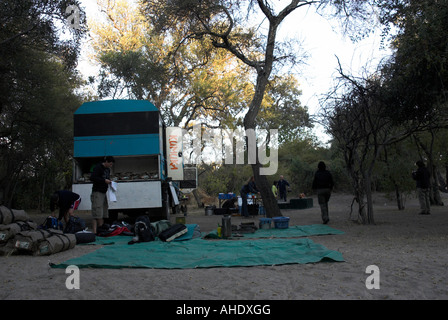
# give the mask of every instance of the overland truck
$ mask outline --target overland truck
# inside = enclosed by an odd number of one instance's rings
[[[143,100],[106,100],[83,103],[74,113],[74,155],[72,191],[80,195],[82,199],[79,210],[91,210],[91,203],[90,198],[92,187],[90,179],[90,173],[96,164],[103,162],[105,156],[113,156],[115,160],[114,165],[111,170],[111,179],[114,183],[115,191],[108,190],[109,214],[111,219],[116,219],[119,212],[131,216],[137,216],[143,214],[149,214],[154,220],[163,219],[169,219],[171,209],[175,214],[178,210],[179,200],[176,186],[180,188],[196,188],[196,174],[194,170],[186,171],[183,164],[182,147],[182,136],[179,128],[165,126],[159,110],[151,102]],[[184,171],[191,177],[184,180]]]

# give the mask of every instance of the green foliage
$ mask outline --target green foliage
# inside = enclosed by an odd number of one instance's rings
[[[81,84],[74,70],[79,49],[79,43],[83,30],[70,30],[71,36],[62,42],[58,36],[61,29],[56,26],[56,21],[65,22],[65,10],[69,4],[65,1],[3,1],[0,16],[2,27],[0,31],[0,184],[0,201],[10,206],[33,208],[42,207],[48,194],[58,188],[67,187],[64,174],[71,168],[69,161],[72,148],[72,124],[73,112],[81,103],[81,98],[74,92]],[[84,19],[81,12],[81,24]]]
[[[391,103],[395,107],[389,111],[397,122],[408,120],[424,122],[439,122],[445,120],[448,73],[448,65],[447,54],[448,40],[445,32],[448,28],[448,0],[442,0],[438,1],[428,0],[420,1],[383,1],[382,22],[387,26],[393,25],[397,31],[392,37],[392,45],[395,50],[394,54],[390,62],[384,66],[383,71],[387,76],[386,84],[390,91],[388,95]]]
[[[257,127],[267,130],[274,128],[279,129],[279,144],[289,141],[293,141],[299,136],[306,137],[306,129],[312,128],[312,124],[309,116],[307,107],[302,106],[300,99],[301,93],[298,80],[293,75],[285,75],[281,76],[275,76],[268,85],[266,94],[258,115]]]
[[[279,168],[278,175],[283,174],[292,186],[293,192],[296,197],[299,193],[312,194],[312,183],[319,161],[324,161],[331,172],[335,182],[335,191],[343,192],[350,191],[351,188],[345,165],[342,159],[336,155],[332,149],[320,146],[310,138],[301,140],[297,139],[290,142],[281,147],[279,153]]]
[[[239,195],[241,188],[253,174],[250,165],[223,165],[219,166],[202,164],[198,170],[199,174],[199,187],[203,189],[208,194],[212,196],[216,196],[220,193],[234,192],[235,194]]]
[[[290,184],[292,191],[290,197],[298,197],[301,192],[309,195],[313,193],[311,188],[314,175],[317,169],[317,165],[319,161],[325,161],[335,180],[335,192],[351,192],[351,184],[343,160],[334,153],[332,149],[319,146],[313,142],[313,140],[308,138],[303,140],[299,139],[282,144],[279,150],[279,164],[277,173],[267,177],[270,186],[275,181],[279,180],[279,176],[283,175]],[[219,166],[205,165],[200,165],[199,186],[209,194],[215,196],[219,193],[234,192],[239,195],[239,191],[241,188],[253,174],[250,165],[223,165]]]
[[[325,161],[335,180],[335,191],[350,191],[357,182],[347,176],[347,167],[356,168],[358,178],[370,170],[370,182],[375,191],[410,191],[415,186],[409,175],[417,158],[430,158],[433,165],[441,171],[448,165],[446,118],[447,56],[448,0],[340,1],[327,0],[317,1],[320,9],[343,18],[346,29],[355,40],[364,37],[374,27],[373,22],[359,29],[359,22],[373,21],[369,5],[378,5],[380,17],[386,31],[396,31],[390,38],[395,51],[390,60],[380,66],[381,72],[363,82],[352,77],[344,98],[351,98],[332,107],[339,110],[340,129],[339,144],[335,141],[330,149],[320,146],[307,130],[312,127],[307,108],[300,103],[299,81],[290,75],[276,75],[265,77],[262,82],[255,81],[257,71],[261,77],[270,74],[275,63],[295,60],[295,56],[279,43],[259,33],[268,23],[281,20],[275,1],[199,1],[195,0],[155,1],[140,1],[142,13],[122,1],[113,2],[102,0],[102,5],[107,6],[110,21],[104,25],[90,26],[95,42],[96,57],[102,66],[98,79],[100,96],[122,96],[151,100],[160,108],[167,124],[189,126],[196,121],[232,129],[241,124],[243,113],[256,110],[251,123],[259,129],[279,128],[280,151],[277,174],[266,178],[270,184],[282,174],[290,183],[295,197],[301,192],[310,193],[312,180],[319,161]],[[68,188],[71,182],[72,114],[83,100],[76,92],[81,84],[74,71],[84,30],[67,30],[65,10],[69,4],[79,5],[78,1],[34,0],[3,0],[0,5],[0,132],[0,202],[26,208],[46,207],[48,194],[57,189]],[[212,196],[224,191],[238,193],[241,187],[253,173],[249,165],[204,165],[199,169],[199,185]],[[269,17],[260,25],[251,25],[253,14],[261,6]],[[284,14],[315,2],[293,1]],[[365,119],[355,115],[352,107],[364,103]],[[353,148],[351,155],[341,153],[341,146]],[[61,30],[69,33],[63,41],[60,37]],[[85,17],[81,11],[81,26],[85,26]],[[406,136],[412,133],[419,144]]]
[[[52,192],[56,189],[68,186],[65,181],[49,179],[56,178],[57,172],[67,172],[72,165],[66,161],[70,158],[73,143],[72,126],[73,113],[82,102],[80,98],[74,93],[78,83],[72,73],[66,70],[60,62],[50,59],[48,54],[29,50],[26,55],[18,60],[17,69],[17,84],[22,90],[26,90],[27,94],[14,97],[15,103],[4,108],[2,115],[2,128],[5,135],[0,144],[3,151],[0,157],[2,162],[8,164],[6,168],[1,166],[0,179],[0,185],[4,191],[5,201],[20,206],[24,205],[36,207],[45,192]],[[21,77],[22,71],[33,76],[25,81]],[[25,202],[24,197],[26,193],[31,199]],[[18,68],[26,61],[23,67],[26,71]],[[42,190],[44,184],[46,190]]]

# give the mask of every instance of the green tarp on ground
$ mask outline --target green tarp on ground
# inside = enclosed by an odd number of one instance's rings
[[[282,238],[303,237],[312,236],[329,235],[333,235],[344,234],[344,232],[333,228],[327,225],[319,224],[312,225],[292,226],[285,229],[260,229],[253,233],[249,233],[241,234],[244,238]],[[216,229],[205,236],[207,238],[218,238]]]
[[[313,236],[328,235],[333,235],[344,234],[344,232],[333,228],[327,225],[319,224],[315,224],[313,225],[295,226],[291,226],[286,229],[274,229],[276,228],[268,229],[259,229],[254,233],[244,234],[244,238],[278,238],[301,237]]]
[[[237,240],[207,240],[199,238],[192,239],[192,233],[196,225],[187,225],[189,232],[184,237],[183,241],[164,242],[156,241],[144,243],[128,244],[132,237],[126,236],[118,236],[107,238],[97,238],[96,244],[105,246],[93,252],[77,258],[71,259],[60,264],[52,264],[52,268],[65,268],[70,265],[75,265],[81,268],[145,268],[178,269],[224,267],[267,265],[277,265],[299,263],[314,263],[324,261],[333,261],[340,262],[344,261],[341,253],[329,249],[306,238],[296,239],[302,237],[320,235],[330,235],[343,234],[343,232],[325,225],[290,226],[286,229],[276,229],[258,230],[254,233],[244,234],[244,238]]]
[[[128,236],[118,235],[120,236],[104,237],[97,237],[95,242],[83,244],[84,245],[105,245],[122,244],[126,244],[132,240],[133,238],[132,236]],[[186,233],[175,239],[172,241],[184,241],[193,239],[195,236],[195,230],[198,225],[196,224],[186,224],[187,229],[187,233]],[[200,236],[200,231],[198,231],[198,236]],[[158,238],[157,241],[159,241]]]
[[[272,265],[314,263],[324,261],[335,261],[340,262],[344,261],[341,253],[328,249],[321,245],[315,243],[309,239],[268,239],[246,240],[213,240],[195,239],[187,241],[167,242],[156,241],[131,245],[123,244],[117,244],[103,247],[98,250],[77,258],[71,259],[60,264],[52,265],[53,268],[65,268],[70,265],[75,265],[80,268],[145,268],[178,269],[226,267]]]

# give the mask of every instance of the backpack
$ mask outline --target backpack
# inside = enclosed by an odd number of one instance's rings
[[[42,225],[39,226],[39,229],[43,229],[46,230],[50,229],[63,230],[63,225],[61,221],[58,221],[58,219],[56,217],[48,216],[45,220]]]
[[[82,231],[86,229],[86,225],[84,220],[78,217],[74,216],[70,216],[68,221],[63,231],[65,233],[69,233],[74,234],[79,231]]]
[[[147,242],[154,241],[155,239],[155,234],[152,226],[151,225],[149,217],[146,215],[144,215],[137,218],[135,223],[134,226],[134,238],[127,244],[132,244],[140,242]]]

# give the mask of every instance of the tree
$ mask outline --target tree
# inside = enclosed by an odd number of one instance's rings
[[[72,139],[71,121],[73,110],[82,103],[75,91],[79,84],[74,68],[76,64],[80,41],[84,30],[83,24],[84,16],[80,11],[80,29],[70,29],[66,24],[66,10],[69,4],[80,5],[77,1],[1,1],[0,20],[2,27],[0,31],[0,184],[0,201],[10,206],[14,204],[38,207],[47,192],[57,186],[65,186],[64,182],[56,181],[57,172],[65,172],[71,165],[69,161]],[[62,31],[70,32],[64,41],[59,37]],[[29,194],[29,202],[24,198]]]
[[[387,67],[389,78],[388,82],[396,102],[396,107],[391,115],[398,121],[406,120],[412,123],[418,122],[426,125],[426,132],[413,135],[416,145],[422,152],[422,158],[427,159],[427,165],[432,174],[432,187],[431,199],[433,204],[442,204],[439,194],[437,158],[433,147],[436,136],[441,134],[441,129],[448,128],[447,106],[447,91],[446,86],[448,79],[446,52],[448,41],[443,34],[448,26],[448,1],[396,1],[384,4],[385,11],[382,16],[384,24],[398,27],[398,31],[392,38],[392,43],[395,50],[392,61]],[[421,139],[426,135],[430,139]]]
[[[159,107],[166,123],[170,125],[188,127],[191,121],[209,123],[215,119],[214,127],[224,123],[232,123],[244,104],[246,96],[250,96],[249,75],[244,65],[229,53],[223,52],[211,52],[203,43],[193,40],[186,46],[179,46],[181,27],[169,33],[156,30],[141,14],[138,5],[131,6],[127,1],[101,1],[100,5],[107,18],[101,22],[93,20],[89,22],[93,36],[94,55],[101,65],[99,89],[100,97],[110,96],[114,98],[123,97],[149,100]]]
[[[410,0],[397,0],[395,1],[381,1],[381,20],[386,28],[395,27],[396,33],[391,36],[392,45],[395,50],[390,62],[383,67],[383,71],[387,76],[389,89],[395,100],[391,100],[395,107],[390,114],[398,121],[406,120],[424,122],[437,122],[439,126],[446,126],[447,92],[446,85],[448,78],[446,52],[448,41],[443,32],[448,29],[448,0],[437,1],[425,0],[420,1]]]
[[[383,150],[378,159],[378,166],[374,171],[374,176],[376,176],[376,182],[381,191],[394,193],[398,210],[405,210],[405,194],[415,190],[415,182],[411,177],[410,173],[415,169],[414,165],[416,160],[416,157],[413,151],[414,147],[410,136],[402,141],[384,147]]]
[[[190,39],[200,39],[212,44],[215,48],[227,50],[248,66],[254,71],[254,94],[244,116],[244,126],[246,130],[255,130],[257,117],[261,107],[268,83],[275,65],[288,59],[293,60],[295,54],[284,54],[277,38],[278,27],[290,13],[297,9],[315,4],[322,6],[329,5],[334,5],[338,13],[345,12],[349,13],[349,8],[356,9],[359,14],[366,2],[338,1],[307,1],[293,0],[283,7],[279,8],[271,1],[256,0],[247,1],[180,0],[166,1],[142,1],[147,4],[145,13],[161,31],[176,28],[180,25],[186,25],[183,39],[184,43]],[[280,216],[281,214],[266,177],[260,174],[261,163],[257,156],[256,163],[252,165],[254,175],[257,185],[260,189],[268,216]],[[258,21],[264,21],[258,26],[253,24],[254,13]]]
[[[419,151],[421,150],[420,155],[418,159],[427,160],[427,166],[429,171],[431,175],[430,182],[431,185],[430,190],[430,201],[432,205],[443,205],[443,202],[440,196],[439,183],[439,161],[436,161],[438,157],[440,160],[440,155],[435,149],[434,145],[436,140],[436,135],[441,133],[439,129],[435,129],[429,128],[426,132],[420,133],[416,133],[412,136]]]
[[[446,55],[447,39],[440,33],[447,28],[448,1],[430,1],[396,0],[396,1],[378,1],[380,21],[385,25],[385,34],[390,31],[391,24],[398,29],[391,37],[395,51],[390,59],[378,67],[379,72],[364,79],[358,79],[346,75],[340,68],[340,73],[349,89],[340,93],[335,90],[331,105],[327,110],[330,129],[344,153],[346,163],[352,178],[356,198],[359,202],[359,215],[363,223],[374,223],[372,202],[370,198],[372,183],[371,178],[377,161],[382,153],[387,164],[388,148],[410,136],[418,137],[421,132],[433,132],[438,129],[447,127],[446,106]],[[433,168],[432,148],[420,143],[419,148],[425,149],[429,167]],[[367,203],[363,202],[366,195]]]
[[[363,224],[374,224],[374,214],[372,196],[372,175],[380,155],[384,152],[386,147],[402,141],[420,128],[419,126],[411,126],[399,125],[387,114],[391,106],[388,100],[388,87],[383,85],[383,79],[381,72],[366,79],[359,79],[345,74],[340,67],[342,86],[336,89],[329,94],[325,109],[326,126],[329,132],[337,140],[337,145],[343,153],[347,168],[352,180],[355,198],[358,203],[358,214]]]
[[[278,128],[279,135],[278,139],[280,144],[289,141],[296,140],[298,136],[306,137],[306,129],[312,128],[311,120],[306,106],[302,106],[300,99],[301,93],[297,79],[292,75],[286,75],[284,76],[274,76],[269,82],[266,89],[266,93],[257,118],[256,124],[257,128],[268,130],[271,128]]]

